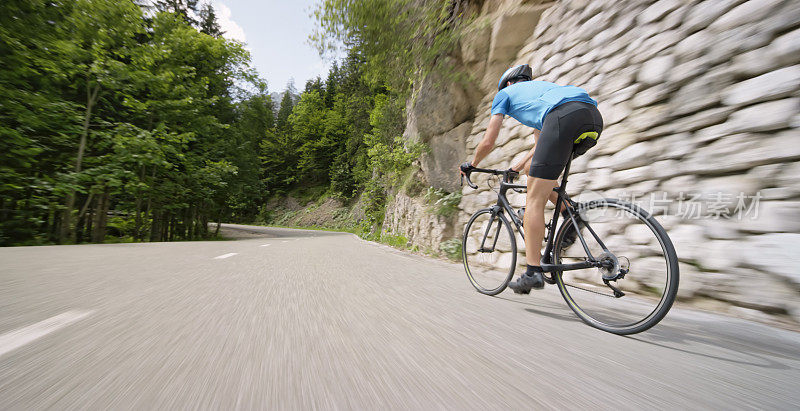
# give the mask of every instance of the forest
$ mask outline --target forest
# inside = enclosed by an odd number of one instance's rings
[[[460,2],[408,0],[375,1],[323,0],[313,12],[319,27],[310,40],[323,54],[337,47],[344,57],[335,62],[326,78],[310,79],[300,91],[290,82],[281,93],[272,93],[250,64],[250,56],[244,44],[224,38],[212,6],[194,0],[6,0],[0,8],[0,245],[130,241],[164,241],[207,238],[215,234],[213,222],[263,222],[267,200],[301,190],[351,201],[357,197],[365,199],[367,215],[359,227],[368,231],[381,222],[387,189],[426,147],[403,139],[406,100],[411,96],[413,79],[426,71],[443,67],[443,56],[457,38]]]

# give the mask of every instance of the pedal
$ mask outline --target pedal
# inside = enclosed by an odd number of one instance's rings
[[[512,291],[516,294],[526,295],[530,294],[530,290],[525,291],[521,290],[514,290]]]

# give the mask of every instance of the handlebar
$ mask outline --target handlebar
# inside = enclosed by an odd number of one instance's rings
[[[494,175],[503,175],[503,183],[513,183],[514,179],[519,175],[519,173],[510,169],[504,170],[488,169],[474,168],[466,174],[462,174],[462,186],[465,176],[468,186],[474,189],[479,187],[471,181],[470,176],[474,172],[491,174]]]

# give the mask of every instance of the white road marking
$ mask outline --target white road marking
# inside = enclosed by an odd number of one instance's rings
[[[95,311],[69,311],[39,322],[7,333],[0,336],[0,356],[46,335],[90,315]]]
[[[266,247],[272,245],[270,244],[262,244],[261,247]]]
[[[226,253],[228,254],[219,255],[221,256],[214,257],[214,259],[223,259],[231,257],[236,255],[240,253]]]

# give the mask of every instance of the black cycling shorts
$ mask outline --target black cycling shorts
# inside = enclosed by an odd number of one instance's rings
[[[529,172],[529,176],[550,180],[557,180],[572,155],[574,141],[580,134],[593,131],[599,134],[603,128],[603,121],[601,115],[596,106],[592,104],[581,102],[566,102],[551,110],[545,117],[540,136],[536,145]]]

